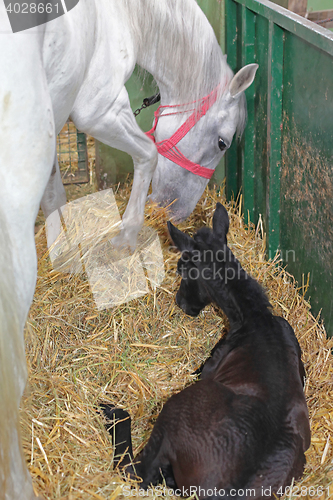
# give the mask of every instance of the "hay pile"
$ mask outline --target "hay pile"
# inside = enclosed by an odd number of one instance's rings
[[[166,277],[161,287],[138,299],[104,311],[97,311],[86,276],[71,276],[52,271],[47,252],[44,226],[35,234],[39,263],[37,287],[26,330],[29,382],[21,411],[23,444],[28,466],[34,480],[35,491],[47,500],[78,500],[127,498],[121,492],[126,480],[112,472],[112,446],[96,408],[99,401],[116,403],[129,410],[133,420],[133,443],[136,454],[148,438],[154,421],[166,399],[193,381],[192,373],[205,359],[227,325],[223,313],[210,305],[196,318],[186,317],[175,304],[174,297],[179,284],[175,271],[178,254],[171,248],[166,228],[166,213],[147,206],[145,223],[158,231],[163,247]],[[284,316],[292,325],[300,342],[307,373],[306,391],[312,427],[312,444],[307,454],[306,472],[299,486],[314,487],[304,498],[327,498],[329,489],[333,495],[333,363],[330,353],[333,343],[326,339],[325,329],[311,314],[309,305],[304,298],[305,288],[297,289],[293,279],[274,261],[266,262],[264,255],[265,243],[260,229],[245,225],[243,218],[235,206],[229,205],[230,225],[229,244],[245,269],[265,287],[276,314]],[[217,200],[222,201],[215,191],[207,189],[191,218],[178,227],[190,233],[204,224],[210,224]],[[121,214],[129,197],[130,186],[115,193]],[[151,494],[151,498],[158,498],[158,492]]]

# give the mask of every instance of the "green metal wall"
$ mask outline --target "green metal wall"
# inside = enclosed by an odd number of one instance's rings
[[[268,252],[271,257],[279,249],[289,272],[301,283],[302,274],[310,273],[310,284],[309,293],[313,310],[316,315],[321,308],[328,334],[333,334],[333,33],[310,22],[266,0],[226,0],[226,49],[229,64],[235,70],[250,62],[258,62],[259,66],[254,85],[246,91],[249,117],[242,143],[238,146],[234,143],[226,158],[227,190],[228,197],[242,189],[245,209],[255,223],[259,215],[263,214],[268,238]]]

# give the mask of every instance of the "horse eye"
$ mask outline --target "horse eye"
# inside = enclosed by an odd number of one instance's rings
[[[219,137],[218,142],[219,147],[221,151],[224,151],[227,147],[227,146],[221,137]]]

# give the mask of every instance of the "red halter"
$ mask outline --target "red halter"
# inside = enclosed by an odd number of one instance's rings
[[[182,107],[185,105],[160,105],[154,113],[154,127],[145,134],[154,141],[159,154],[160,154],[194,174],[205,178],[210,179],[214,173],[214,169],[207,168],[193,162],[184,156],[176,146],[176,145],[205,114],[216,101],[220,85],[208,95],[201,99],[201,104],[199,108],[192,113],[189,117],[170,138],[156,143],[154,135],[159,118],[165,116],[192,111],[192,109],[183,111],[178,111],[167,113],[162,115],[159,110],[166,108],[173,108]],[[188,104],[193,104],[198,101],[195,101]]]

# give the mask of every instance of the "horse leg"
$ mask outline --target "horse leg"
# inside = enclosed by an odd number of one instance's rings
[[[39,36],[22,34],[7,35],[5,31],[2,35],[2,42],[4,49],[0,51],[0,67],[6,68],[1,77],[0,102],[0,301],[0,498],[6,500],[30,500],[35,498],[31,480],[21,448],[19,425],[19,403],[25,386],[27,375],[24,348],[23,328],[33,296],[37,273],[37,263],[34,236],[34,225],[41,199],[51,171],[54,154],[55,135],[51,103],[47,91],[46,80],[42,71],[42,63]],[[0,18],[2,14],[0,5]]]
[[[0,247],[1,260],[0,265],[1,284],[0,297],[0,343],[0,466],[0,489],[4,494],[5,500],[29,500],[34,498],[31,481],[22,454],[19,433],[19,420],[18,407],[25,385],[27,377],[24,349],[24,343],[23,330],[26,318],[33,296],[37,273],[37,267],[34,237],[34,224],[39,204],[29,202],[29,189],[25,194],[25,199],[13,192],[13,202],[20,200],[19,205],[11,206],[0,189],[0,218],[1,222]],[[27,147],[27,157],[31,153]],[[47,148],[45,148],[45,156],[47,159]]]
[[[134,250],[136,244],[137,236],[143,224],[144,218],[144,208],[150,183],[157,164],[157,151],[153,141],[146,136],[136,123],[125,87],[124,86],[117,98],[106,112],[101,113],[100,106],[101,97],[99,92],[98,99],[92,95],[88,106],[80,95],[70,116],[78,129],[94,137],[103,143],[126,152],[132,156],[134,164],[134,175],[132,191],[122,221],[121,233],[112,240],[118,246],[128,246]],[[106,91],[105,102],[109,99]]]
[[[58,162],[57,153],[56,151],[53,166],[49,180],[42,198],[41,205],[44,215],[47,220],[47,239],[48,249],[52,245],[59,235],[62,229],[60,217],[58,211],[61,207],[65,205],[67,201],[66,194],[61,178],[60,170]]]
[[[1,284],[0,300],[1,304],[0,313],[1,322],[0,329],[1,350],[0,357],[0,409],[0,436],[0,488],[4,493],[5,500],[26,500],[34,498],[31,481],[22,454],[19,433],[19,417],[18,412],[19,402],[24,389],[27,377],[24,346],[23,328],[33,296],[37,273],[37,266],[34,236],[34,224],[43,190],[40,190],[40,197],[37,203],[29,200],[30,194],[28,188],[26,193],[13,193],[14,202],[20,200],[19,205],[12,206],[1,191],[0,220],[1,218],[0,252],[2,259],[0,266]],[[45,158],[48,154],[47,150],[53,147],[45,148]],[[26,148],[27,156],[32,153]],[[34,160],[32,155],[29,160]],[[31,162],[35,166],[37,162]]]

